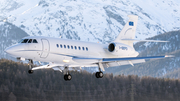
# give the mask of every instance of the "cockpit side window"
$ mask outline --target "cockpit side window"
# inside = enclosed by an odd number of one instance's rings
[[[21,39],[18,43],[23,43],[21,42],[25,39]]]
[[[26,43],[28,40],[29,39],[25,39],[20,43]]]
[[[33,39],[33,43],[38,43],[36,39]]]
[[[32,41],[32,39],[29,39],[28,43],[31,43]]]

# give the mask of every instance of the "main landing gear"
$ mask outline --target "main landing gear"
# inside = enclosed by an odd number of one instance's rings
[[[96,72],[95,74],[96,78],[102,78],[103,76],[103,71],[102,73],[101,69],[99,65],[99,72]]]
[[[64,77],[65,82],[66,81],[70,81],[72,78],[73,77],[69,74],[65,74]]]
[[[103,76],[103,72],[101,70],[100,72],[96,72],[95,74],[96,78],[102,78]]]
[[[70,68],[67,66],[65,66],[63,72],[64,72],[64,80],[66,81],[70,81],[72,78],[71,74],[70,74],[68,69]],[[103,69],[102,64],[99,63],[99,72],[96,72],[95,74],[96,78],[102,78],[103,76],[103,71],[102,73],[101,68],[104,72],[104,67]],[[28,73],[31,74],[33,73],[34,72],[32,71],[37,69],[37,67],[33,68],[33,60],[29,59],[29,63],[28,64],[29,68]],[[47,67],[40,67],[44,69],[45,68],[51,68],[54,66],[47,65]],[[59,69],[62,73],[62,70],[60,68]],[[38,70],[40,68],[39,66]],[[46,66],[46,65],[45,64],[45,66]],[[55,64],[55,66],[56,66],[56,65]]]
[[[65,67],[64,70],[64,79],[65,81],[69,81],[73,78],[72,77],[69,73],[68,67]]]
[[[33,60],[29,59],[29,63],[28,64],[29,68],[28,73],[31,74],[33,73],[33,69],[32,71],[33,65]]]

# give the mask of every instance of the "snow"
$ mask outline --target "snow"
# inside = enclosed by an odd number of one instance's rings
[[[1,4],[0,9],[1,12],[0,17],[3,21],[5,17],[8,22],[15,24],[13,25],[19,26],[23,25],[26,27],[22,29],[27,32],[29,35],[58,37],[62,35],[62,38],[71,38],[75,40],[89,41],[96,42],[104,43],[113,41],[119,33],[123,27],[122,23],[118,22],[118,16],[122,17],[121,21],[127,22],[128,20],[127,15],[132,14],[138,15],[139,17],[136,33],[137,39],[143,39],[154,36],[161,33],[168,31],[176,30],[180,29],[180,8],[179,10],[180,2],[177,0],[145,0],[147,1],[141,0],[93,0],[89,1],[85,0],[77,0],[73,1],[65,0],[21,0],[1,0]],[[109,16],[107,13],[107,11],[113,13]],[[14,9],[7,10],[12,7]],[[19,6],[12,6],[16,4]],[[113,23],[109,23],[109,21]]]
[[[167,72],[165,68],[163,68],[162,71],[163,72],[162,75],[165,75]]]
[[[166,43],[164,46],[163,44],[163,50],[168,50],[168,47]]]
[[[146,48],[152,43],[150,42],[146,42],[144,45]]]

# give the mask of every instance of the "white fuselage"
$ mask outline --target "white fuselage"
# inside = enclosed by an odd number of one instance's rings
[[[19,43],[6,49],[6,52],[10,54],[15,57],[22,57],[27,59],[31,59],[37,61],[48,62],[52,62],[57,64],[68,65],[91,65],[81,61],[83,62],[76,62],[72,60],[73,57],[77,57],[96,58],[112,58],[131,57],[135,57],[139,54],[134,50],[134,48],[124,44],[120,43],[115,47],[117,49],[113,52],[109,52],[108,49],[108,45],[106,44],[102,44],[89,42],[85,42],[72,40],[58,38],[44,37],[38,36],[40,37],[34,36],[30,37],[26,37],[22,39],[36,39],[38,43]]]

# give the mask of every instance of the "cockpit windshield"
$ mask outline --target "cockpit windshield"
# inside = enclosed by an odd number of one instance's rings
[[[23,39],[18,42],[19,43],[38,43],[36,39]]]
[[[29,39],[28,43],[31,43],[32,41],[32,39]]]
[[[25,43],[30,39],[25,39],[20,43]]]
[[[21,43],[24,39],[22,39],[17,43]]]

